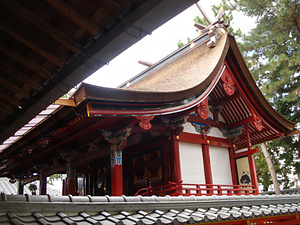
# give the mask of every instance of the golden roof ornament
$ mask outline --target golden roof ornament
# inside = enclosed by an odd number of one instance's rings
[[[206,26],[204,25],[199,23],[195,23],[194,26],[200,30],[200,34],[208,33],[210,37],[210,41],[206,45],[210,48],[215,47],[220,37],[227,32],[226,27],[227,29],[228,25],[224,25],[224,19],[222,19],[223,14],[224,16],[224,11],[222,6],[214,20],[211,20],[204,11],[199,2],[196,4],[198,8],[207,22],[210,24]]]

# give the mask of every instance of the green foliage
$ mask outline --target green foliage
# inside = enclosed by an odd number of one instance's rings
[[[178,48],[182,48],[180,47],[184,46],[184,44],[180,39],[177,44]],[[190,38],[188,36],[187,41],[188,42],[190,42]]]
[[[255,154],[255,159],[256,169],[257,173],[258,183],[261,183],[264,187],[264,191],[268,191],[268,187],[272,184],[270,172],[269,172],[267,164],[264,158],[264,156],[262,152],[260,150],[259,153]]]
[[[62,174],[54,174],[50,176],[48,181],[46,182],[49,184],[53,185],[53,181],[56,180],[62,180],[63,176],[62,178]]]

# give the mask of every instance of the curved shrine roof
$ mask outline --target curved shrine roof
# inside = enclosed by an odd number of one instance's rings
[[[207,33],[193,40],[199,44],[192,48],[188,45],[184,46],[185,52],[180,55],[176,54],[182,50],[178,50],[140,74],[128,81],[129,86],[125,88],[107,88],[84,84],[79,89],[74,95],[75,102],[78,104],[85,100],[103,102],[111,102],[110,110],[105,110],[105,106],[99,107],[102,115],[156,115],[169,114],[186,110],[196,106],[208,96],[211,102],[218,102],[227,101],[228,95],[222,91],[218,94],[211,92],[217,92],[218,86],[222,84],[220,78],[224,70],[228,68],[229,72],[236,82],[234,91],[239,92],[240,101],[239,105],[248,105],[243,111],[249,111],[248,115],[242,115],[242,117],[246,117],[250,115],[252,110],[258,115],[267,123],[284,133],[288,133],[294,130],[295,123],[287,120],[274,110],[264,97],[255,83],[244,61],[234,38],[227,34],[223,35],[214,48],[208,48],[206,44],[209,39]],[[228,119],[228,123],[237,123],[236,119]],[[125,107],[133,103],[135,104],[134,109]],[[117,105],[113,106],[113,103],[120,104],[119,109]]]

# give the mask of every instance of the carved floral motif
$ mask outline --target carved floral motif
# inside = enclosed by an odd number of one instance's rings
[[[199,103],[197,107],[198,107],[197,112],[200,117],[200,118],[204,119],[204,120],[208,118],[209,114],[207,110],[208,102],[208,98],[206,98],[201,102]]]
[[[230,96],[234,94],[235,90],[233,85],[235,84],[235,83],[230,74],[227,70],[227,68],[223,73],[221,77],[221,79],[223,82],[223,88],[227,95]]]
[[[263,129],[262,120],[255,114],[253,114],[254,120],[253,124],[255,128],[259,131],[261,131]]]
[[[155,116],[136,116],[137,119],[141,121],[138,123],[141,128],[145,130],[147,130],[151,129],[152,125],[150,122],[154,117]]]

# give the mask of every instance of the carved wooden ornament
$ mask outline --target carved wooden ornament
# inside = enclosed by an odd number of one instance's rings
[[[261,131],[263,129],[262,120],[255,114],[253,114],[254,120],[253,124],[255,128],[259,131]]]
[[[227,95],[230,96],[234,94],[235,90],[233,85],[235,84],[235,83],[230,74],[227,70],[227,68],[223,73],[221,77],[221,79],[223,82],[223,88]]]
[[[198,108],[197,112],[200,117],[205,120],[206,119],[208,118],[209,114],[207,110],[208,102],[208,98],[205,98],[202,102],[198,104]]]
[[[138,123],[141,128],[145,130],[147,130],[151,129],[152,125],[150,122],[154,117],[155,116],[136,116],[137,119],[141,121]]]
[[[130,125],[127,126],[121,129],[114,131],[110,131],[102,130],[102,133],[106,141],[107,141],[111,144],[110,148],[111,152],[111,165],[122,165],[122,151],[127,144],[127,138],[130,136],[131,132],[132,129]]]
[[[183,124],[185,124],[186,123],[189,116],[190,115],[185,114],[178,117],[172,118],[167,118],[161,117],[161,119],[165,126],[167,126],[172,131],[168,133],[168,135],[172,135],[174,133],[176,135],[183,131]]]

